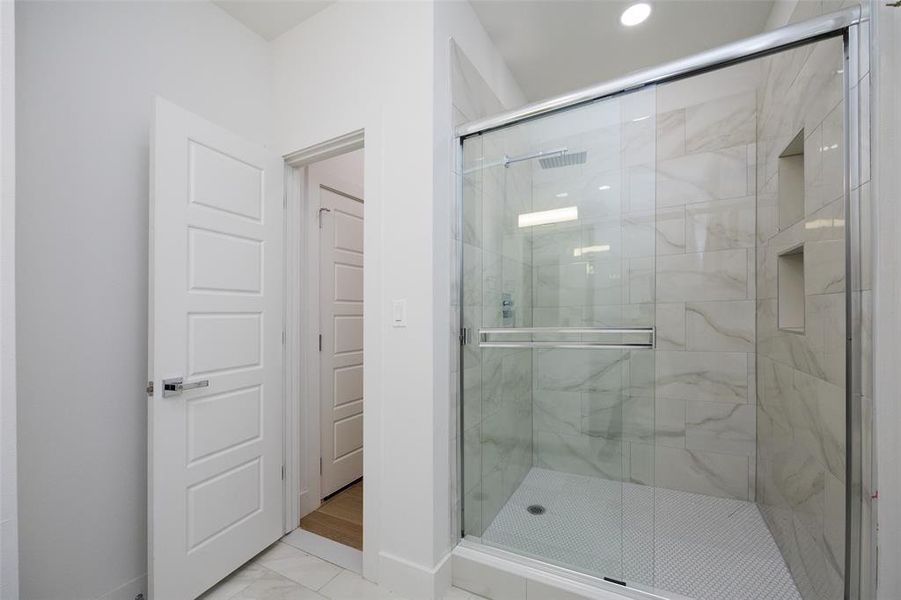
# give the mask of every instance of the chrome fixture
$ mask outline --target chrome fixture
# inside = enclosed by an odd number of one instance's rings
[[[184,383],[182,376],[177,378],[163,379],[163,398],[179,395],[184,391],[209,387],[209,380],[200,380],[188,383]]]

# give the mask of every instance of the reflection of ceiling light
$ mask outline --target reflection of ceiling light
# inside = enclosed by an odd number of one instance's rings
[[[650,118],[650,115],[646,115],[632,119],[633,122],[639,122],[647,119]]]
[[[578,210],[576,206],[572,206],[563,208],[522,214],[518,215],[518,226],[521,228],[554,223],[573,221],[578,219]]]
[[[558,198],[563,198],[568,197],[569,194],[566,192],[562,192],[557,194],[554,196]]]
[[[603,185],[599,186],[598,190],[603,191],[605,191],[611,189],[611,186],[609,185]]]
[[[644,3],[637,3],[628,7],[622,14],[620,20],[623,25],[631,27],[639,24],[646,20],[651,13],[651,5]]]
[[[595,246],[591,246],[579,248],[574,248],[573,253],[573,257],[579,257],[586,254],[602,252],[606,252],[610,250],[610,245],[596,245]]]
[[[816,219],[805,223],[805,229],[819,229],[829,227],[844,227],[844,219]]]

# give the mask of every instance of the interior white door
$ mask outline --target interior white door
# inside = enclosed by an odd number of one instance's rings
[[[194,598],[280,537],[282,530],[282,449],[283,161],[274,154],[165,101],[157,99],[151,153],[149,374],[154,387],[149,403],[149,525],[149,587],[152,600],[184,600]],[[164,379],[183,378],[183,390],[164,391]]]
[[[321,456],[322,460],[321,495],[325,497],[361,477],[363,473],[363,201],[320,186],[320,329],[322,337],[320,390],[321,396]]]

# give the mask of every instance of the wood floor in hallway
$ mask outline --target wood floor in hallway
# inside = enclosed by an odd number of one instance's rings
[[[300,527],[305,530],[359,550],[363,549],[363,480],[361,479],[336,493],[324,501],[319,508],[301,519]]]

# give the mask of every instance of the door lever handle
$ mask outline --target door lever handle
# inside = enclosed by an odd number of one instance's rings
[[[183,391],[209,387],[209,380],[205,379],[187,383],[184,382],[182,377],[163,379],[163,398],[178,395]]]

